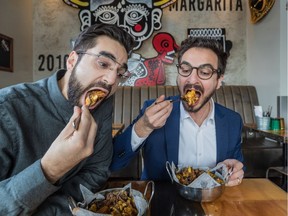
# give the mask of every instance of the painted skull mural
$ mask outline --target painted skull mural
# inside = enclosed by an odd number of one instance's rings
[[[82,30],[91,25],[97,23],[115,24],[124,28],[132,35],[133,35],[136,41],[136,45],[134,49],[135,51],[141,47],[143,41],[147,40],[153,34],[154,30],[160,30],[161,26],[162,8],[166,7],[176,1],[166,0],[160,0],[156,1],[150,0],[141,0],[143,1],[135,0],[62,0],[68,5],[80,9],[79,13],[79,17],[81,24],[80,30]]]

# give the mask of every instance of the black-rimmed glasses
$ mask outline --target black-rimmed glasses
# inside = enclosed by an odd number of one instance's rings
[[[130,73],[128,70],[127,65],[123,65],[118,62],[110,57],[102,54],[98,54],[87,52],[78,51],[77,54],[84,54],[96,57],[97,68],[100,70],[102,70],[104,72],[113,71],[117,66],[116,64],[120,65],[121,67],[117,69],[117,76],[122,79],[126,79],[129,78],[130,74]]]
[[[186,77],[190,76],[194,68],[195,70],[196,68],[197,75],[200,79],[205,80],[206,80],[210,79],[213,75],[215,73],[220,74],[221,72],[221,70],[219,69],[215,69],[209,64],[205,64],[201,65],[198,67],[194,67],[187,63],[180,63],[182,64],[177,64],[176,66],[178,69],[178,74],[179,74],[184,77]]]

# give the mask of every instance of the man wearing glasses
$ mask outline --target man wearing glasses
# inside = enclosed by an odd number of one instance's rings
[[[128,76],[127,65],[128,53],[133,49],[134,40],[127,32],[117,26],[105,24],[106,25],[94,25],[86,29],[79,35],[69,56],[66,63],[67,70],[60,70],[51,76],[33,83],[25,83],[0,89],[0,162],[1,166],[0,173],[0,215],[71,215],[66,197],[71,196],[78,202],[83,200],[79,185],[83,185],[93,192],[100,189],[109,177],[109,167],[112,157],[112,119],[113,101],[112,97],[120,81]],[[94,93],[99,94],[93,102],[87,103]]]
[[[127,165],[132,157],[136,155],[141,148],[144,160],[144,167],[141,179],[166,180],[170,179],[166,170],[166,161],[172,162],[176,165],[190,166],[195,167],[208,167],[213,168],[218,162],[224,162],[229,168],[232,173],[227,184],[229,186],[237,185],[241,183],[244,174],[243,167],[243,156],[241,152],[241,143],[242,121],[241,116],[237,113],[218,104],[213,101],[212,96],[216,90],[220,87],[224,77],[227,59],[227,54],[223,52],[222,46],[215,39],[197,38],[188,38],[182,42],[178,55],[178,63],[177,65],[178,75],[176,80],[180,95],[167,98],[163,95],[155,100],[146,101],[139,115],[125,131],[114,139],[114,153],[112,165],[110,167],[112,171],[120,169]],[[185,99],[191,93],[194,95],[193,102]]]

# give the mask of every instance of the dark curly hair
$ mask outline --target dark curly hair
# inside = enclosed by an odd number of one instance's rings
[[[178,50],[178,62],[180,65],[183,56],[185,52],[191,48],[204,48],[212,50],[217,56],[218,58],[218,69],[220,69],[220,73],[218,73],[218,78],[225,73],[225,71],[227,63],[228,53],[224,52],[223,46],[222,46],[220,42],[215,39],[211,38],[201,37],[188,37],[188,38],[182,41],[181,44],[180,48]]]
[[[117,26],[118,25],[102,24],[94,24],[87,28],[82,31],[77,38],[74,44],[73,50],[77,52],[78,51],[80,50],[85,52],[87,50],[95,46],[97,42],[97,38],[100,36],[104,35],[109,37],[117,41],[124,46],[128,54],[131,52],[135,44],[134,38],[127,32],[123,29],[122,28]]]

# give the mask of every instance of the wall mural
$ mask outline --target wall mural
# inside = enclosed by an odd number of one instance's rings
[[[135,52],[140,48],[143,43],[153,35],[154,31],[161,29],[162,25],[161,20],[164,7],[170,6],[170,10],[175,7],[177,9],[178,5],[176,0],[141,0],[143,1],[135,0],[62,0],[68,5],[79,10],[78,15],[81,23],[80,30],[82,30],[91,25],[97,23],[115,24],[124,28],[135,38],[136,42],[133,52],[128,60],[128,69],[132,75],[128,80],[118,85],[127,86],[146,86],[165,85],[166,79],[165,64],[172,65],[178,48],[178,46],[173,36],[166,32],[161,32],[154,35],[151,42],[155,51],[158,52],[156,56],[145,58],[139,53]],[[203,36],[208,37],[213,37],[220,41],[224,47],[228,54],[232,46],[232,42],[226,40],[225,29],[223,28],[188,28],[188,36],[193,37]],[[242,1],[237,1],[237,8],[242,8]],[[215,3],[215,9],[221,9],[221,5]],[[181,10],[183,10],[183,4],[181,4]],[[207,11],[210,6],[207,5]],[[230,10],[232,5],[229,6]]]
[[[166,80],[164,64],[173,64],[175,56],[175,54],[179,48],[174,38],[171,34],[162,32],[157,34],[153,38],[152,43],[154,48],[158,54],[157,56],[148,59],[142,58],[141,54],[133,53],[132,54],[128,61],[128,68],[131,73],[131,76],[126,82],[119,84],[125,86],[147,86],[164,85]],[[232,47],[232,41],[226,39],[226,32],[225,28],[187,28],[187,37],[202,37],[213,38],[217,40],[223,45],[224,51],[230,55],[230,51]]]
[[[67,5],[80,9],[79,13],[79,17],[81,24],[80,31],[91,25],[97,23],[117,24],[125,29],[135,38],[136,44],[134,51],[140,48],[143,42],[149,38],[150,38],[154,31],[161,29],[162,25],[161,21],[162,15],[162,9],[177,1],[175,0],[160,0],[156,1],[150,0],[144,0],[140,2],[137,0],[81,0],[63,0]],[[178,47],[172,35],[168,33],[160,33],[155,35],[152,42],[154,48],[158,54],[157,56],[145,59],[139,53],[132,53],[130,58],[128,60],[128,68],[131,73],[131,77],[123,83],[119,85],[140,86],[145,85],[149,86],[160,85],[164,85],[166,80],[164,63],[173,64],[175,53]]]
[[[136,41],[136,45],[134,49],[135,50],[139,49],[144,41],[151,37],[153,32],[159,30],[162,26],[161,22],[162,14],[162,9],[168,6],[177,0],[160,0],[156,1],[150,0],[141,0],[143,1],[135,0],[63,0],[66,4],[72,7],[80,9],[79,14],[78,14],[81,24],[80,31],[91,25],[97,23],[116,24],[122,27],[128,31],[132,35],[133,35]]]
[[[228,40],[226,40],[226,32],[225,28],[188,28],[187,31],[188,37],[202,37],[213,38],[219,41],[222,45],[225,52],[229,54],[232,47],[232,41]]]
[[[164,64],[171,64],[174,62],[175,54],[178,48],[178,46],[175,41],[172,35],[168,33],[160,32],[155,35],[152,40],[153,47],[158,54],[157,56],[150,58],[142,58],[141,54],[136,53],[132,53],[131,58],[128,59],[128,68],[131,73],[130,78],[119,85],[134,86],[147,86],[164,85],[166,80]]]

